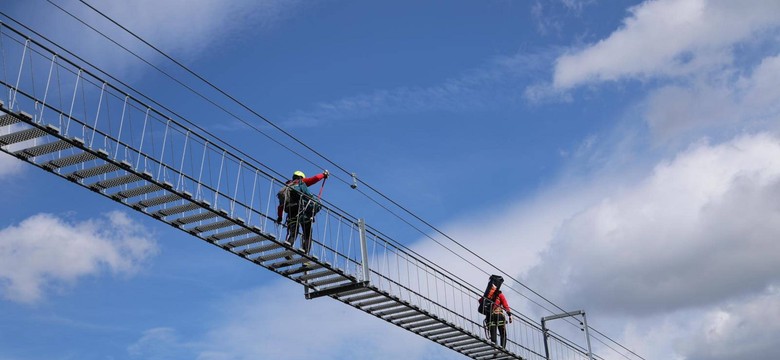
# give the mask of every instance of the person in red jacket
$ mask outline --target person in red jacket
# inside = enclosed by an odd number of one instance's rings
[[[283,212],[287,214],[286,224],[287,230],[286,243],[292,247],[297,237],[299,230],[301,231],[301,244],[304,251],[308,254],[311,248],[312,236],[312,224],[314,217],[320,206],[318,199],[308,190],[308,186],[314,185],[321,180],[327,178],[329,174],[326,169],[324,172],[307,178],[302,171],[295,171],[291,180],[288,180],[278,194],[279,204],[277,208],[277,216],[276,223],[281,225]],[[286,259],[290,260],[289,255]]]
[[[489,330],[491,341],[497,344],[497,330],[500,335],[500,346],[505,348],[507,339],[506,332],[506,326],[507,318],[504,314],[505,311],[507,315],[509,323],[512,323],[511,309],[505,297],[502,292],[494,287],[487,296],[488,299],[495,299],[492,306],[492,311],[487,316],[485,320],[487,326]],[[493,293],[497,291],[497,295]]]

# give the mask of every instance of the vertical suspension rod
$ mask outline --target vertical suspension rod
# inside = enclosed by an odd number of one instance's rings
[[[24,49],[22,55],[16,84],[10,104],[9,109],[13,109],[16,101],[17,96],[24,64],[27,51],[28,47],[29,47],[30,39],[26,39]],[[32,70],[32,63],[31,65],[31,72]]]
[[[164,166],[164,156],[167,143],[168,135],[167,137],[170,126],[171,121],[169,118],[167,122],[166,121],[166,126],[163,137],[164,139],[161,151],[160,159],[158,168],[158,172],[156,177],[159,182],[160,180],[160,175],[162,170]]]
[[[99,101],[97,107],[95,119],[93,127],[93,131],[90,140],[89,147],[92,148],[96,132],[97,124],[102,106],[103,98],[105,90],[106,84],[104,81],[101,87],[101,91]]]

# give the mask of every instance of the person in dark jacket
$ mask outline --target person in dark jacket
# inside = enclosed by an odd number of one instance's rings
[[[295,171],[291,179],[286,182],[284,188],[279,192],[278,196],[279,204],[277,208],[277,216],[276,223],[281,225],[283,213],[287,213],[286,222],[287,232],[286,243],[292,247],[300,230],[301,236],[301,244],[304,251],[308,254],[311,248],[312,234],[312,223],[315,215],[319,208],[319,200],[308,190],[308,186],[314,185],[321,180],[326,179],[329,174],[327,170],[322,173],[307,178],[302,171]]]

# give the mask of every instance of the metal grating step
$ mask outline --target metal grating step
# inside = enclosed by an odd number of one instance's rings
[[[267,239],[263,236],[252,236],[254,237],[250,237],[242,239],[232,241],[225,244],[224,246],[230,248],[234,248],[261,242],[266,240]]]
[[[498,359],[498,354],[500,354],[502,350],[498,350],[494,348],[488,348],[490,349],[485,349],[478,351],[469,352],[467,356],[468,356],[476,358],[483,358],[481,357],[489,356],[486,358],[493,359]]]
[[[516,357],[504,354],[502,350],[498,350],[494,349],[495,350],[485,353],[487,354],[481,355],[474,355],[474,358],[478,360],[489,359],[495,359],[497,360],[512,359]]]
[[[1,116],[0,117],[0,127],[4,126],[8,126],[19,122],[20,120],[17,118],[9,114],[5,114]]]
[[[220,216],[208,210],[203,210],[205,211],[190,216],[179,218],[171,222],[174,224],[180,226],[214,218],[220,218]]]
[[[487,344],[483,342],[479,342],[481,343],[467,345],[463,346],[458,346],[455,350],[463,353],[470,354],[474,354],[482,352],[488,350],[492,350],[492,345]]]
[[[110,179],[99,181],[93,184],[89,185],[90,188],[98,190],[103,190],[119,186],[128,184],[142,180],[143,179],[134,174],[129,174],[121,176]]]
[[[85,179],[104,174],[121,169],[112,163],[105,163],[105,164],[90,168],[86,169],[78,170],[66,176],[72,180],[78,180]]]
[[[439,339],[442,338],[450,336],[455,336],[457,332],[458,333],[462,333],[463,332],[459,329],[458,329],[450,327],[444,329],[425,332],[421,332],[421,335],[431,338]]]
[[[153,213],[152,216],[157,217],[164,217],[182,213],[202,208],[200,204],[190,202],[180,205],[164,209],[161,209]],[[140,203],[135,205],[141,206]]]
[[[472,358],[476,357],[480,357],[489,354],[495,354],[497,351],[493,345],[488,345],[481,341],[475,344],[462,344],[454,346],[450,346],[452,349]],[[462,350],[466,348],[470,348],[467,350]]]
[[[395,301],[394,299],[388,298],[383,297],[383,298],[367,301],[362,302],[354,304],[353,305],[361,307],[364,307],[374,305],[382,304],[391,301]]]
[[[251,248],[246,249],[242,251],[241,252],[242,255],[250,255],[259,253],[282,247],[278,244],[273,242],[263,246]]]
[[[499,358],[499,356],[505,359],[507,355],[503,349],[497,344],[492,343],[488,337],[483,343],[483,345],[487,345],[488,347],[465,351],[457,350],[473,358]],[[456,348],[463,347],[463,345],[452,347],[451,348]]]
[[[431,324],[427,324],[421,327],[419,327],[413,330],[409,330],[412,331],[418,334],[423,334],[432,331],[447,328],[452,328],[448,325],[443,323],[437,322]]]
[[[310,272],[307,274],[301,276],[295,277],[293,278],[296,280],[305,281],[315,279],[321,277],[333,275],[337,274],[329,270],[325,269],[324,271],[314,272]]]
[[[336,296],[340,293],[351,292],[356,289],[365,288],[369,285],[367,281],[357,281],[351,277],[348,282],[343,282],[334,286],[317,289],[313,291],[306,293],[305,296],[308,299],[312,299],[325,296]]]
[[[85,152],[75,154],[50,161],[45,164],[41,165],[44,168],[51,171],[53,170],[70,166],[89,161],[98,158],[91,153]]]
[[[119,200],[135,197],[154,192],[162,189],[161,187],[153,183],[141,186],[135,188],[121,191],[113,195],[112,194],[112,198]]]
[[[149,199],[145,199],[140,201],[133,205],[134,209],[135,207],[142,208],[146,208],[164,204],[177,201],[182,199],[182,197],[175,193],[172,193]]]
[[[242,227],[237,229],[223,232],[209,236],[207,240],[213,241],[217,241],[235,237],[245,235],[253,232],[253,229]]]
[[[318,269],[323,268],[323,265],[316,263],[312,263],[307,266],[302,266],[282,272],[281,274],[288,277],[295,274],[308,271],[312,271]],[[301,258],[304,259],[306,258]]]
[[[309,261],[309,259],[302,257],[298,257],[291,260],[283,259],[279,259],[280,261],[270,263],[268,266],[278,271],[281,269],[289,267],[303,263]],[[315,269],[322,268],[321,266],[317,267],[313,267],[313,263],[310,263],[305,266],[303,266],[300,272],[304,272],[311,271]]]
[[[24,130],[0,136],[0,145],[9,145],[14,144],[33,139],[42,137],[48,134],[47,132],[38,128],[30,128],[25,130]]]
[[[342,292],[337,295],[339,299],[363,293],[368,291],[372,291],[373,290],[369,287],[362,287],[364,288],[360,288],[349,291]]]
[[[343,300],[347,302],[353,304],[356,302],[363,300],[374,298],[380,296],[382,296],[382,294],[374,292],[372,293],[366,294],[358,296],[350,297]]]
[[[325,278],[321,280],[312,282],[307,282],[307,285],[313,287],[318,288],[322,286],[336,283],[341,282],[351,282],[350,280],[340,275],[336,275],[334,276],[329,278]]]
[[[371,313],[374,313],[380,311],[391,309],[399,307],[403,307],[402,312],[404,309],[408,309],[404,303],[396,302],[392,302],[394,303],[375,306],[368,308],[364,310]]]
[[[425,321],[430,319],[431,318],[427,315],[424,314],[412,317],[411,317],[396,321],[394,323],[398,325],[403,325],[417,323]],[[432,320],[438,323],[439,321],[437,320]]]
[[[413,331],[417,329],[425,327],[431,325],[439,324],[443,326],[441,327],[448,326],[444,324],[440,324],[440,321],[437,319],[432,319],[430,320],[412,324],[409,326],[407,328]]]
[[[59,140],[35,146],[22,150],[21,149],[13,154],[21,158],[27,159],[31,157],[36,157],[68,149],[74,146],[70,143],[61,139]]]
[[[420,313],[418,310],[409,308],[404,312],[394,315],[387,316],[385,315],[380,315],[384,319],[391,322],[398,320],[405,319],[410,317],[419,315]]]
[[[447,336],[441,337],[436,339],[437,342],[444,344],[449,344],[452,346],[458,346],[456,344],[462,342],[467,342],[472,343],[475,341],[481,341],[476,339],[471,335],[467,334],[460,334],[462,335],[454,334]]]
[[[287,250],[283,251],[280,251],[269,254],[266,254],[261,256],[254,259],[254,261],[260,263],[264,262],[268,262],[272,260],[278,259],[287,256],[291,256],[296,254],[292,251]]]
[[[208,224],[194,227],[188,231],[192,232],[193,231],[198,233],[202,233],[227,227],[236,225],[236,222],[230,219],[225,219],[227,220],[218,221]]]
[[[380,311],[375,313],[374,315],[379,316],[383,318],[387,317],[396,316],[402,318],[406,316],[411,316],[403,313],[408,312],[416,312],[418,311],[414,309],[407,306],[408,307],[398,308],[393,308],[392,310]]]

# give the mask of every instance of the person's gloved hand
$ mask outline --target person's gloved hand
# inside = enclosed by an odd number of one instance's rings
[[[276,224],[281,225],[282,223],[282,217],[280,216],[276,219],[275,223],[276,221]]]
[[[330,171],[326,170],[323,172],[324,178],[328,178],[329,174],[329,172]]]

